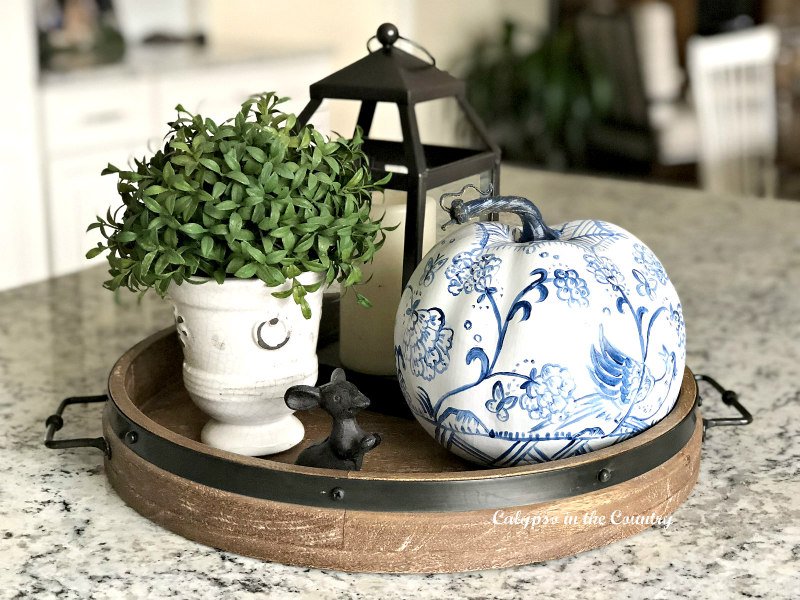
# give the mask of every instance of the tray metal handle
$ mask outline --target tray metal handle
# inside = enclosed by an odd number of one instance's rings
[[[54,449],[62,449],[84,447],[91,447],[99,449],[107,458],[111,457],[110,447],[104,437],[90,438],[78,438],[59,440],[54,439],[55,432],[61,429],[64,426],[63,413],[66,407],[73,404],[105,403],[108,399],[106,394],[94,396],[72,397],[64,399],[60,404],[55,414],[50,415],[45,422],[47,429],[44,444],[47,448]]]
[[[739,401],[738,394],[734,391],[725,388],[710,376],[703,374],[694,374],[696,382],[703,382],[707,383],[719,393],[724,404],[732,407],[737,410],[740,415],[739,417],[707,418],[703,418],[703,439],[705,439],[707,429],[712,427],[727,426],[744,426],[753,423],[753,416]],[[702,398],[698,393],[698,406],[702,405]]]

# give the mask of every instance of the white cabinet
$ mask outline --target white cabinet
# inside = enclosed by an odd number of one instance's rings
[[[153,128],[152,99],[152,86],[145,80],[114,77],[91,82],[81,81],[70,81],[47,85],[42,89],[42,113],[45,135],[45,146],[48,156],[71,155],[76,152],[101,151],[131,144],[141,144],[143,135],[147,136]]]
[[[0,290],[8,289],[43,279],[47,276],[47,268],[44,219],[45,215],[41,205],[41,188],[34,146],[18,144],[0,152]]]
[[[189,110],[219,121],[232,115],[250,94],[273,90],[293,98],[282,110],[298,113],[307,102],[308,86],[326,75],[330,68],[326,53],[314,53],[215,63],[206,59],[167,70],[144,66],[141,72],[110,74],[102,69],[95,77],[84,74],[71,79],[60,76],[43,84],[41,94],[44,158],[50,275],[62,275],[89,266],[84,254],[101,238],[95,230],[88,235],[85,230],[98,214],[104,217],[109,206],[119,206],[115,176],[100,177],[100,171],[110,162],[122,168],[134,155],[139,159],[162,145],[168,122],[175,119],[174,106],[179,103]],[[313,120],[320,128],[327,129],[327,113],[321,111]],[[165,58],[157,64],[170,64]],[[103,258],[99,257],[94,261],[101,265]]]
[[[124,169],[133,153],[118,150],[99,152],[82,156],[64,157],[53,160],[48,169],[49,188],[48,192],[50,224],[50,260],[54,274],[63,274],[95,264],[103,264],[104,257],[97,257],[90,262],[85,259],[85,253],[103,239],[98,230],[86,231],[89,224],[95,220],[97,215],[105,216],[110,207],[112,212],[123,205],[116,191],[117,177],[113,175],[100,176],[102,169],[110,162]],[[137,154],[144,153],[143,147]]]
[[[97,229],[86,234],[86,229],[98,214],[105,216],[109,208],[115,209],[121,205],[116,189],[117,178],[113,176],[101,177],[101,171],[110,162],[123,168],[135,154],[142,156],[146,150],[146,140],[153,133],[152,86],[146,80],[112,77],[94,81],[66,81],[44,86],[41,96],[44,129],[45,173],[48,222],[48,250],[51,275],[61,275],[90,266],[84,254],[102,239]],[[97,256],[93,264],[102,264],[103,259]]]
[[[324,55],[302,55],[286,57],[266,63],[254,63],[250,62],[232,66],[219,66],[197,71],[175,73],[159,78],[156,90],[157,123],[165,123],[175,118],[175,106],[180,103],[190,112],[198,112],[218,122],[234,115],[239,106],[251,95],[268,91],[275,91],[281,95],[290,97],[290,101],[280,106],[284,112],[299,113],[308,101],[308,86],[329,74],[329,62]]]
[[[37,94],[36,81],[36,51],[31,27],[34,3],[18,0],[3,3],[0,25],[0,72],[2,76],[3,91],[0,95],[0,111],[3,121],[0,149],[0,291],[45,278],[48,273],[46,256],[45,219],[40,167],[41,162],[36,115]]]

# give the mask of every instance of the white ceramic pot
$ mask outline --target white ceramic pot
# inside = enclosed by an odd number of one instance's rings
[[[211,418],[202,430],[201,439],[206,445],[240,454],[255,456],[281,452],[299,443],[304,435],[303,426],[284,402],[284,391],[295,384],[316,384],[318,369],[316,350],[323,292],[322,288],[306,297],[313,313],[311,319],[306,320],[292,298],[278,299],[271,294],[289,287],[267,287],[262,281],[228,279],[221,285],[209,279],[200,285],[185,284],[169,286],[168,295],[174,306],[178,335],[184,350],[183,377],[185,386],[196,405]],[[304,285],[320,280],[317,274],[305,273],[299,278]]]

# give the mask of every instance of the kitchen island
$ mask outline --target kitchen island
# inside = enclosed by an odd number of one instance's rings
[[[113,362],[134,343],[173,322],[170,308],[150,294],[139,303],[131,293],[112,294],[100,287],[106,273],[99,268],[0,293],[0,444],[5,460],[0,468],[0,598],[253,598],[269,593],[282,598],[400,598],[409,597],[512,598],[537,596],[571,598],[667,598],[796,597],[800,584],[800,234],[800,203],[719,197],[692,190],[508,168],[502,173],[502,193],[528,196],[538,204],[547,222],[553,224],[577,218],[598,218],[619,224],[645,241],[662,261],[681,297],[687,328],[687,364],[697,373],[707,373],[738,394],[756,419],[749,427],[711,429],[704,444],[699,481],[684,505],[678,508],[669,527],[653,527],[634,537],[569,558],[518,568],[449,575],[394,575],[348,574],[267,563],[202,546],[158,527],[126,506],[106,481],[101,454],[88,448],[54,452],[43,447],[44,421],[63,397],[101,394]],[[58,438],[100,435],[101,410],[92,405],[71,407]],[[703,417],[736,416],[713,394],[706,394]]]

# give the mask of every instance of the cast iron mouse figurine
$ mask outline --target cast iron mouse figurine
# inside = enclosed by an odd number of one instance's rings
[[[355,385],[347,381],[343,370],[338,368],[333,371],[330,382],[318,387],[303,385],[291,386],[284,395],[286,405],[293,410],[306,410],[319,406],[331,415],[333,422],[332,431],[328,438],[303,450],[295,461],[297,465],[346,470],[360,470],[364,454],[378,446],[381,441],[380,436],[376,433],[369,434],[359,427],[354,416],[369,405],[369,399],[361,393]]]

